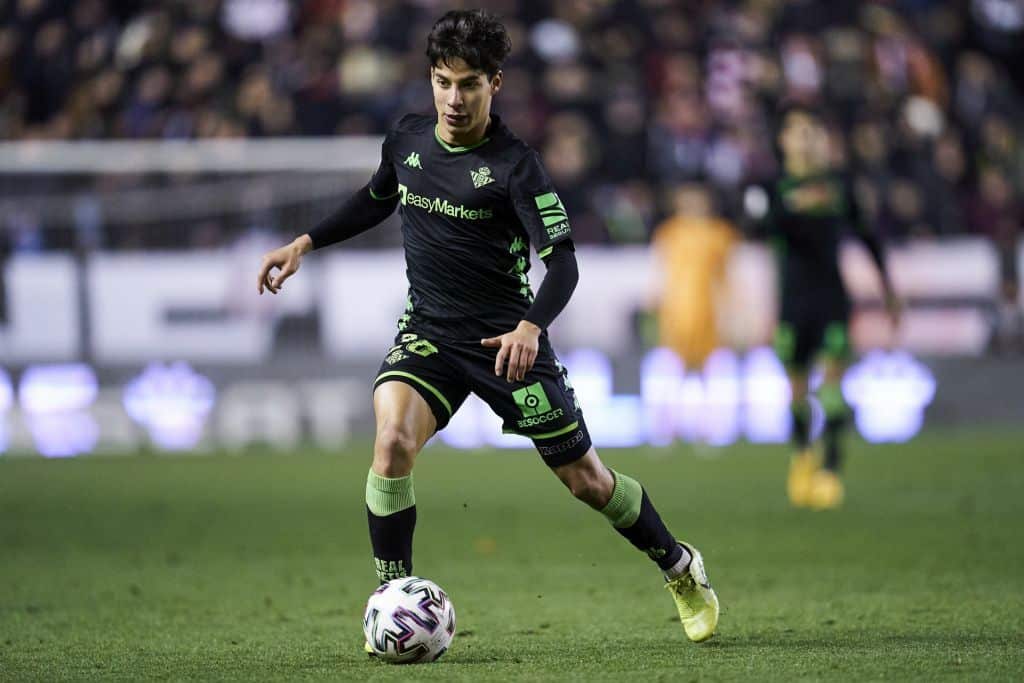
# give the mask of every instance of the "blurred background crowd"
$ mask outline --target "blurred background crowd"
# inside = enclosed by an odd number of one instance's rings
[[[578,242],[646,243],[658,225],[680,207],[680,191],[705,193],[713,212],[740,226],[743,189],[777,174],[774,127],[777,102],[792,98],[820,104],[830,116],[836,161],[853,175],[863,209],[888,241],[968,233],[985,234],[1008,249],[1019,238],[1024,192],[1021,89],[1024,74],[1024,3],[1019,0],[896,0],[881,2],[626,0],[500,0],[483,4],[505,17],[514,46],[496,108],[518,134],[540,150],[571,215]],[[0,139],[159,139],[380,134],[404,111],[429,111],[432,106],[423,51],[431,23],[453,3],[382,0],[0,0]],[[47,238],[26,212],[7,212],[8,248],[47,249]],[[103,234],[101,218],[97,240],[106,247],[137,246],[136,240]],[[193,241],[215,242],[231,236],[216,230]],[[283,235],[300,231],[305,225],[273,225]]]

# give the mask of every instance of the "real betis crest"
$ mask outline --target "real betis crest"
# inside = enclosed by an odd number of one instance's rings
[[[487,166],[483,166],[475,171],[471,170],[470,172],[474,186],[477,189],[495,181],[491,174],[491,170]]]

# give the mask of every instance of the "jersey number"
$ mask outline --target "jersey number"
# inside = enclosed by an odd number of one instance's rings
[[[405,349],[409,352],[419,355],[423,357],[427,357],[438,352],[438,350],[432,343],[425,339],[419,339],[416,334],[408,333],[400,336],[400,345],[393,346],[389,354],[400,348],[404,345]]]

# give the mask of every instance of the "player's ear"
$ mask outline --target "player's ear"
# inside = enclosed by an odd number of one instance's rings
[[[490,83],[491,91],[492,96],[498,93],[500,89],[502,84],[503,72],[499,69],[491,79]]]

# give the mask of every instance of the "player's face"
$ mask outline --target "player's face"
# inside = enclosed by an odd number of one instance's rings
[[[827,130],[817,118],[806,113],[794,110],[786,115],[780,135],[780,145],[785,158],[799,158],[808,168],[819,169],[828,165],[829,157],[829,139]]]
[[[489,116],[492,98],[501,87],[501,71],[489,80],[484,71],[474,70],[463,59],[455,59],[448,63],[436,65],[431,68],[431,82],[441,136],[453,141],[484,134]]]

